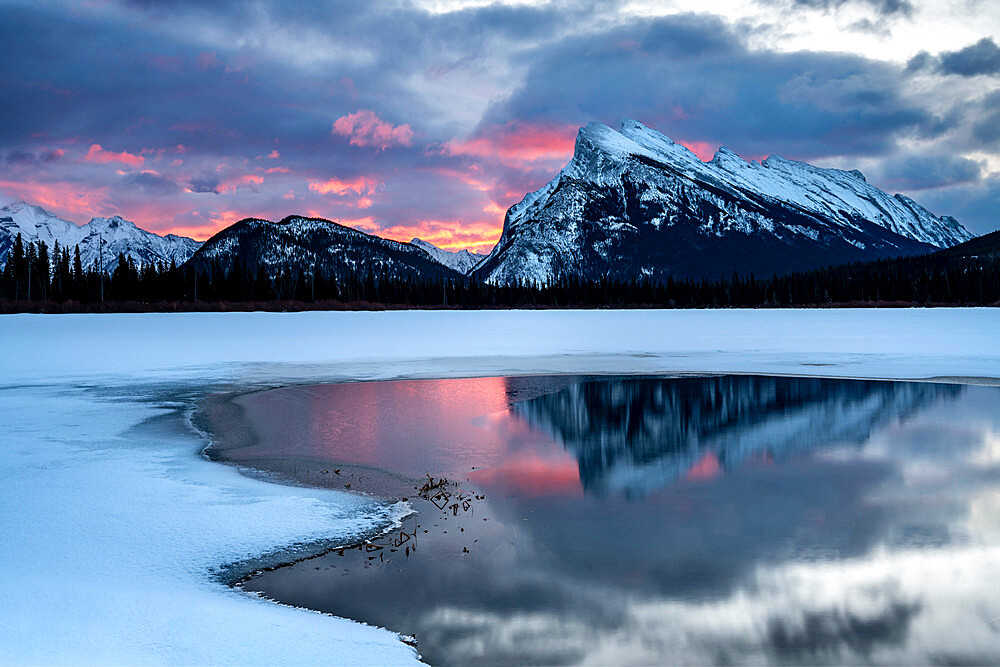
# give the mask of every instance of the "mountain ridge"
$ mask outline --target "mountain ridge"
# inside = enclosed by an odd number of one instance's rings
[[[776,156],[749,163],[724,146],[706,163],[684,146],[634,120],[625,119],[620,132],[594,122],[579,130],[572,159],[551,181],[508,209],[500,241],[475,272],[480,279],[496,284],[528,280],[544,284],[562,276],[616,279],[710,277],[737,273],[782,273],[868,259],[925,253],[973,238],[953,217],[937,217],[906,196],[887,194],[869,184],[860,171],[822,168]]]
[[[263,269],[272,275],[284,271],[301,275],[321,274],[326,278],[367,273],[400,277],[439,278],[460,279],[464,276],[436,260],[422,248],[370,234],[325,218],[291,215],[275,222],[260,218],[245,218],[218,232],[206,241],[186,264],[200,271],[206,271],[213,262],[228,270],[237,256],[245,269],[255,272]]]
[[[449,251],[416,237],[409,241],[409,243],[425,251],[434,259],[444,265],[466,275],[470,273],[488,256],[484,254],[473,253],[466,249],[455,251]]]
[[[57,241],[60,246],[71,250],[76,246],[80,247],[82,265],[89,268],[100,262],[107,273],[113,271],[118,263],[119,255],[125,255],[138,265],[159,262],[182,264],[202,245],[193,239],[172,234],[159,235],[141,228],[134,223],[119,216],[91,218],[87,223],[80,225],[61,218],[41,207],[21,201],[15,201],[0,207],[0,267],[4,266],[19,233],[25,246],[31,242],[45,242],[51,251]]]

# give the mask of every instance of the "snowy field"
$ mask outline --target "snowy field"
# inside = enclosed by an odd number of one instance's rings
[[[1000,309],[905,310],[519,311],[255,314],[21,315],[0,317],[0,572],[5,588],[0,610],[0,664],[50,663],[131,664],[402,664],[416,661],[416,653],[390,632],[249,597],[225,587],[217,575],[225,567],[246,568],[387,527],[407,508],[337,492],[286,487],[251,479],[198,457],[204,441],[186,425],[184,414],[205,392],[291,383],[405,377],[438,377],[524,373],[727,372],[878,378],[962,377],[979,381],[1000,378]]]

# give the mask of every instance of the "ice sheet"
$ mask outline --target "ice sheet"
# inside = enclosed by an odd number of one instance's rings
[[[852,377],[1000,376],[1000,309],[903,310],[525,311],[250,314],[22,315],[0,317],[0,571],[5,590],[0,613],[0,663],[224,664],[279,663],[391,664],[413,662],[416,654],[390,632],[253,599],[225,587],[214,575],[223,566],[317,540],[342,539],[386,524],[393,509],[346,493],[279,486],[241,476],[233,469],[200,459],[198,437],[166,417],[165,397],[178,396],[174,410],[199,393],[225,386],[374,378],[564,372],[745,372]]]

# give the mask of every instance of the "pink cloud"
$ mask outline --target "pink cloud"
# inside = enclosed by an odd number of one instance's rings
[[[273,150],[269,153],[267,157],[270,159],[275,159],[280,158],[280,154],[277,150]]]
[[[117,152],[108,151],[102,148],[101,144],[92,144],[84,158],[86,162],[102,163],[119,162],[132,167],[138,167],[142,166],[145,160],[142,156],[129,153],[127,151]]]
[[[56,182],[45,183],[32,181],[0,181],[0,190],[11,196],[42,206],[59,215],[78,222],[86,221],[94,216],[110,210],[110,201],[108,189],[104,187],[89,189],[78,183]]]
[[[530,123],[519,121],[511,121],[504,125],[491,127],[476,137],[464,140],[454,139],[443,145],[444,152],[449,155],[458,155],[497,160],[506,166],[517,167],[528,167],[540,162],[567,162],[572,155],[576,133],[578,129],[575,125],[555,125]]]
[[[351,193],[359,195],[364,194],[373,194],[379,183],[378,181],[362,176],[352,178],[344,179],[331,178],[325,181],[310,181],[308,186],[310,191],[316,192],[320,194],[333,194],[342,196]]]
[[[349,144],[357,146],[371,146],[383,150],[393,145],[411,145],[414,134],[409,124],[394,126],[390,123],[379,118],[375,112],[370,110],[360,110],[339,118],[333,124],[332,133],[349,138]]]

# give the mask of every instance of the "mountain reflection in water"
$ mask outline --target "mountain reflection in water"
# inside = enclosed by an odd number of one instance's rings
[[[302,481],[343,487],[349,467],[338,476],[314,474],[344,462],[393,471],[412,481],[405,495],[419,512],[381,542],[334,552],[251,578],[244,587],[284,602],[353,618],[417,636],[420,653],[432,664],[977,663],[1000,663],[1000,554],[1000,391],[996,388],[920,383],[725,376],[704,378],[522,378],[395,382],[282,389],[256,394],[240,403],[254,435],[226,440],[217,457],[262,463]],[[425,472],[461,480],[445,487],[440,504],[416,493]]]
[[[580,479],[587,492],[623,491],[630,494],[647,492],[683,476],[707,477],[754,459],[781,459],[813,449],[836,444],[863,444],[877,426],[905,416],[938,399],[957,396],[962,390],[960,385],[742,376],[661,380],[629,379],[581,382],[551,394],[514,404],[512,410],[534,428],[548,432],[574,454],[579,462]]]

